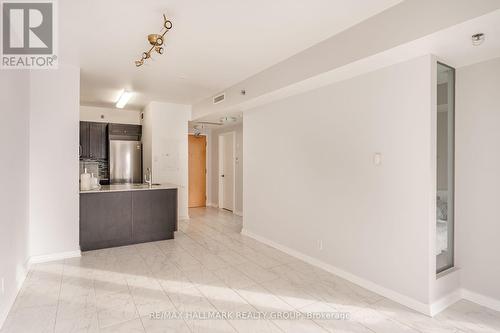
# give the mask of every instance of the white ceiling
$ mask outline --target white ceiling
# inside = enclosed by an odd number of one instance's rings
[[[441,62],[454,68],[458,68],[489,60],[500,56],[500,9],[486,14],[423,37],[359,60],[355,61],[301,81],[293,82],[282,88],[264,93],[251,99],[243,100],[212,111],[204,115],[194,115],[194,120],[213,121],[226,114],[240,113],[250,109],[298,94],[322,87],[398,63],[406,61],[420,56],[433,55]],[[471,36],[479,32],[485,33],[486,38],[483,44],[479,46],[472,46]],[[438,83],[443,82],[443,77],[438,74]]]
[[[70,27],[81,66],[81,103],[86,105],[113,106],[121,89],[130,89],[137,93],[130,101],[130,107],[140,109],[152,100],[191,104],[210,96],[343,30],[400,2],[400,0],[311,0],[307,1],[289,0],[171,0],[167,1],[151,0],[132,1],[116,0],[68,0],[60,3],[62,25]],[[157,56],[142,67],[136,69],[134,62],[148,46],[146,34],[159,32],[164,11],[173,21],[173,29],[167,34],[165,55]]]

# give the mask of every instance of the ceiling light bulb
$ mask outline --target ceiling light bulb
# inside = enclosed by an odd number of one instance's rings
[[[157,46],[156,45],[155,50],[158,54],[163,54],[164,52],[164,48],[159,46]]]
[[[485,38],[485,34],[483,33],[478,33],[471,36],[472,41],[472,45],[474,46],[478,46],[482,44],[484,42]]]
[[[125,90],[124,89],[121,93],[119,98],[116,104],[116,107],[121,109],[122,107],[123,109],[130,99],[132,97],[133,93]]]

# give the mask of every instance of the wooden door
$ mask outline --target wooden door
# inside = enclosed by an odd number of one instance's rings
[[[206,207],[206,136],[199,136],[189,135],[189,207]]]

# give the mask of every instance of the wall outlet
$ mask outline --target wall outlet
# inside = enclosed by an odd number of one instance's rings
[[[4,295],[5,293],[5,282],[4,278],[1,278],[0,281],[0,295]]]
[[[323,248],[323,242],[322,240],[318,240],[317,242],[317,246],[318,250],[322,250]]]

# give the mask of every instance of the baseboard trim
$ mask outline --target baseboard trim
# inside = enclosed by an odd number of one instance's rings
[[[52,254],[35,256],[30,257],[25,264],[24,272],[22,273],[21,277],[18,282],[16,287],[16,291],[10,298],[6,303],[6,307],[4,311],[0,315],[0,330],[1,330],[9,313],[12,308],[14,304],[18,294],[22,287],[22,286],[26,279],[29,272],[30,268],[33,264],[37,264],[70,258],[79,257],[81,256],[81,251],[71,251]]]
[[[459,301],[463,298],[462,295],[461,290],[456,290],[441,298],[430,305],[430,316],[433,317],[443,311],[450,306]]]
[[[462,289],[461,292],[462,298],[472,302],[491,309],[500,312],[500,300],[495,299],[488,296],[471,291],[467,289]]]
[[[81,257],[81,251],[77,250],[79,251],[71,251],[52,254],[35,256],[30,257],[29,261],[28,262],[28,267],[34,264],[49,262],[59,260],[70,258],[79,257]]]
[[[28,262],[26,262],[24,270],[19,280],[16,285],[16,289],[14,293],[12,295],[7,301],[5,305],[5,310],[0,313],[0,330],[2,330],[4,324],[12,308],[13,307],[18,294],[22,287],[22,286],[26,279],[29,271],[28,266]]]
[[[423,314],[431,316],[431,305],[423,303],[412,298],[382,286],[331,265],[292,249],[253,233],[245,229],[243,229],[241,233],[245,235],[297,258],[317,267],[327,271],[380,295],[403,305]]]
[[[243,212],[238,210],[233,210],[233,214],[238,216],[243,217]],[[207,207],[215,208],[219,208],[218,204],[211,203],[207,203],[206,206]]]
[[[190,218],[190,216],[188,215],[184,216],[180,216],[178,217],[178,221],[187,220],[191,219]]]
[[[392,290],[350,273],[326,263],[261,236],[253,233],[244,228],[240,233],[279,250],[319,268],[323,269],[371,291],[405,306],[423,314],[433,317],[460,300],[464,299],[496,311],[500,311],[500,301],[484,295],[465,289],[459,289],[452,292],[431,304],[426,304]]]

